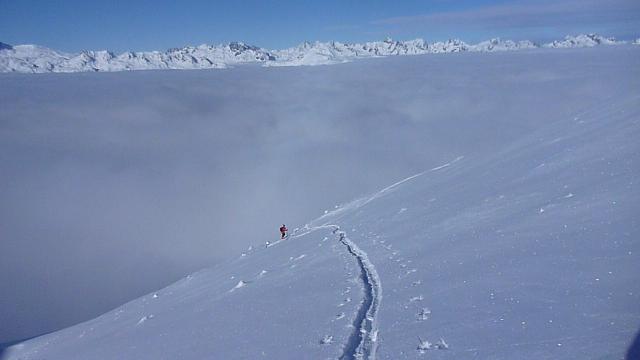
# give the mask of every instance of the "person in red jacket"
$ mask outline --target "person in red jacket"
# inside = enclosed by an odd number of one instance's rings
[[[286,237],[288,229],[286,228],[285,224],[281,224],[283,225],[280,228],[281,235],[281,239],[284,239]]]

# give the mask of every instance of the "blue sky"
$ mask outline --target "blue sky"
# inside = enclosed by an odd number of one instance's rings
[[[365,1],[343,0],[307,1],[215,1],[117,0],[97,2],[82,0],[53,1],[45,0],[0,0],[0,41],[12,44],[33,43],[65,51],[108,49],[118,52],[128,50],[159,50],[187,45],[214,44],[232,41],[242,41],[268,48],[280,48],[292,46],[306,40],[354,42],[376,40],[389,36],[399,39],[423,38],[429,41],[458,37],[471,42],[496,37],[544,41],[561,37],[567,34],[594,32],[625,39],[640,36],[640,0],[531,0],[509,1],[499,0]]]

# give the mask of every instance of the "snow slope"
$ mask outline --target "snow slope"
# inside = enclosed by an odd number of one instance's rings
[[[238,42],[214,46],[208,45],[170,49],[164,52],[157,51],[145,52],[127,52],[117,55],[109,51],[83,51],[78,54],[66,54],[35,45],[0,46],[0,72],[19,72],[28,73],[61,72],[111,71],[166,69],[206,69],[225,68],[231,65],[251,63],[261,63],[266,66],[289,66],[337,64],[362,58],[398,55],[410,55],[472,51],[477,52],[508,51],[537,48],[539,45],[527,40],[520,41],[504,40],[497,38],[470,45],[458,39],[452,39],[442,42],[428,43],[422,39],[403,41],[396,41],[388,38],[383,41],[362,43],[318,42],[312,43],[306,42],[296,47],[280,50],[268,50]],[[596,34],[568,36],[563,40],[542,45],[549,48],[592,47],[598,45],[612,45],[624,43],[611,38],[607,38]]]
[[[384,291],[383,305],[378,320],[380,331],[379,359],[415,358],[415,349],[433,350],[428,358],[571,359],[620,358],[640,325],[639,301],[637,275],[639,256],[637,209],[640,193],[635,185],[639,172],[636,165],[640,152],[633,139],[640,133],[640,111],[637,94],[626,99],[591,107],[571,118],[548,124],[492,157],[481,159],[462,157],[385,190],[364,201],[354,203],[315,222],[345,224],[351,231],[351,237],[368,255],[380,275]],[[450,347],[445,355],[435,347],[442,338]]]
[[[126,304],[95,319],[12,347],[5,359],[193,359],[210,358],[233,359],[417,359],[582,359],[621,358],[640,324],[640,284],[637,280],[640,251],[638,214],[640,198],[637,182],[639,177],[640,93],[637,58],[633,52],[621,86],[600,102],[584,102],[576,112],[540,118],[533,131],[514,138],[489,155],[466,151],[375,193],[340,206],[294,231],[289,239],[264,247],[266,236],[240,256],[220,266],[195,273],[166,288]],[[539,69],[532,65],[529,74],[513,73],[507,68],[502,76],[519,82],[532,75],[540,82],[569,75],[542,62]],[[581,76],[593,76],[598,63],[581,57],[586,53],[577,51],[573,59],[582,66],[570,69]],[[500,130],[500,119],[487,119],[486,126]],[[517,57],[493,57],[493,61],[515,61]]]

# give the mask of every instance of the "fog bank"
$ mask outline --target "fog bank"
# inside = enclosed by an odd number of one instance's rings
[[[485,54],[453,54],[375,59],[334,66],[290,68],[266,68],[246,66],[223,70],[22,75],[0,74],[0,320],[0,342],[30,336],[83,321],[200,268],[237,255],[243,248],[276,238],[281,222],[293,228],[321,214],[324,210],[461,155],[488,154],[518,136],[534,130],[540,118],[563,118],[591,104],[606,101],[639,84],[629,69],[638,68],[638,49],[623,46],[612,48]],[[576,69],[574,61],[579,52],[582,65]]]

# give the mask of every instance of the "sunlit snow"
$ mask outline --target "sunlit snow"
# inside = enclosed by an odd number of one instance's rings
[[[252,247],[219,266],[197,272],[165,288],[135,300],[90,321],[11,347],[6,359],[338,359],[621,359],[640,325],[639,241],[640,115],[640,47],[624,47],[519,53],[449,55],[450,62],[420,56],[408,62],[398,58],[374,66],[365,62],[347,66],[402,67],[410,77],[413,72],[435,72],[448,79],[438,83],[438,88],[416,100],[445,99],[457,92],[476,91],[479,102],[488,97],[492,118],[469,113],[469,122],[487,130],[480,135],[496,147],[490,152],[477,151],[473,144],[460,144],[443,162],[425,164],[421,172],[397,177],[398,182],[361,198],[345,202],[306,224],[299,224],[286,240],[274,242],[274,233],[255,238]],[[527,131],[515,132],[508,140],[500,136],[503,125],[513,120],[500,117],[512,104],[503,101],[506,82],[528,96],[525,101],[545,109],[544,115],[532,120]],[[584,86],[591,78],[609,84],[601,101],[581,101],[593,88]],[[433,122],[434,133],[455,142],[460,126]],[[554,100],[542,104],[531,87],[557,92]],[[433,133],[425,132],[412,141],[435,141]],[[483,74],[463,72],[480,61]],[[367,130],[367,119],[344,118]],[[321,171],[345,176],[328,166]],[[401,141],[387,146],[403,146]],[[304,171],[292,165],[291,171]]]

